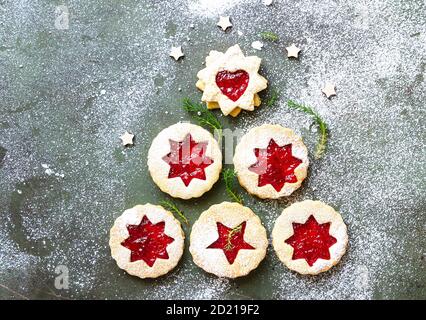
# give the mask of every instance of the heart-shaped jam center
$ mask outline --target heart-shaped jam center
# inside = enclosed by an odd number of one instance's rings
[[[219,88],[223,94],[233,101],[237,101],[243,94],[246,90],[249,82],[249,75],[246,71],[242,70],[238,70],[234,72],[226,71],[228,70],[224,70],[216,73],[216,83]]]

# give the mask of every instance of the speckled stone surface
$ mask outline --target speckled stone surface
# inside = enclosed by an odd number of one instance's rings
[[[425,246],[426,206],[426,131],[425,98],[426,8],[423,0],[325,0],[278,0],[266,7],[261,0],[94,1],[72,0],[0,0],[0,298],[180,299],[262,298],[281,299],[365,299],[426,298]],[[264,262],[247,277],[233,281],[215,278],[195,266],[187,249],[177,269],[158,280],[141,280],[128,275],[118,268],[109,253],[108,234],[113,222],[125,209],[140,203],[154,203],[167,198],[153,183],[147,170],[146,157],[151,141],[160,130],[178,121],[191,120],[179,102],[183,97],[200,98],[201,94],[195,87],[196,75],[210,49],[223,50],[237,43],[246,54],[255,54],[263,59],[261,72],[281,94],[281,100],[272,107],[262,106],[253,113],[244,112],[236,119],[219,117],[226,128],[245,131],[262,123],[275,123],[290,127],[303,137],[312,156],[317,138],[316,126],[306,115],[288,109],[285,102],[290,99],[308,104],[322,115],[330,129],[329,147],[322,160],[311,159],[308,178],[294,195],[279,201],[262,201],[247,194],[239,187],[246,205],[259,215],[270,235],[275,220],[284,208],[293,202],[308,199],[322,200],[339,210],[349,229],[349,250],[339,265],[323,275],[312,277],[299,276],[282,266],[271,247]],[[192,223],[210,205],[228,200],[221,182],[199,200],[175,201]],[[123,148],[118,137],[127,130],[135,134],[135,147]],[[285,47],[293,43],[302,49],[299,60],[286,59]],[[55,270],[63,275],[68,269],[69,289],[55,287]],[[220,15],[230,15],[233,27],[226,32],[215,26]],[[320,92],[326,81],[336,84],[337,96],[328,99]],[[264,42],[258,34],[263,31],[273,31],[281,37],[277,43]],[[177,62],[169,56],[170,47],[182,45],[185,57]],[[260,52],[250,46],[257,39],[264,43]],[[191,225],[184,227],[188,239]],[[267,100],[267,91],[260,96]]]

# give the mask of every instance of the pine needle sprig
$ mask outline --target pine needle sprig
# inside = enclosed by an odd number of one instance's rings
[[[227,168],[228,169],[224,169],[222,173],[223,179],[225,183],[226,191],[229,197],[234,201],[240,204],[243,204],[243,200],[241,196],[235,190],[235,181],[236,173],[233,169]]]
[[[311,116],[317,124],[319,128],[320,135],[319,140],[317,144],[315,154],[315,158],[318,159],[322,157],[326,150],[327,143],[328,137],[328,129],[327,125],[321,117],[310,107],[300,104],[296,103],[290,99],[287,104],[291,108],[296,109],[305,113]]]
[[[279,40],[279,36],[275,33],[270,31],[264,31],[260,33],[261,38],[266,41],[268,41],[275,42]]]
[[[241,224],[231,229],[227,236],[227,241],[224,247],[224,249],[228,251],[233,249],[234,247],[234,245],[232,243],[232,239],[235,234],[241,232],[242,228],[242,224]]]
[[[184,110],[191,114],[192,117],[197,121],[199,125],[208,127],[218,134],[218,140],[220,141],[222,134],[223,129],[222,125],[214,114],[203,105],[199,103],[192,102],[188,97],[183,100],[183,106]]]
[[[188,224],[189,222],[188,220],[181,210],[179,210],[175,204],[171,201],[167,200],[163,200],[158,203],[167,210],[168,210],[177,215],[182,219],[185,224]]]
[[[272,107],[278,101],[280,97],[280,92],[274,88],[273,89],[272,87],[270,96],[266,103],[266,104],[268,107]]]

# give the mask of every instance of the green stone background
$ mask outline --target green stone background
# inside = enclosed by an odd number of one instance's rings
[[[0,298],[6,298],[187,299],[256,298],[271,299],[426,299],[425,248],[425,57],[425,6],[422,0],[354,1],[276,1],[270,8],[257,1],[225,1],[223,8],[213,7],[209,12],[193,0],[165,1],[0,0]],[[271,248],[261,266],[245,278],[229,281],[206,274],[194,265],[187,249],[177,269],[158,280],[142,280],[129,276],[117,268],[109,253],[108,232],[114,220],[125,209],[140,203],[156,203],[165,197],[153,183],[146,168],[146,157],[150,142],[160,130],[178,121],[191,119],[180,107],[180,100],[186,95],[199,100],[200,94],[194,87],[197,73],[210,49],[223,50],[238,42],[245,53],[259,55],[263,60],[261,72],[282,94],[280,102],[272,108],[264,106],[252,113],[244,113],[236,119],[220,118],[226,128],[245,130],[269,121],[290,127],[303,136],[312,155],[317,135],[310,118],[286,108],[286,99],[291,98],[312,105],[330,126],[330,145],[323,160],[312,159],[308,179],[294,195],[281,201],[261,201],[243,192],[245,203],[260,216],[270,234],[275,219],[289,203],[306,199],[320,199],[339,209],[349,228],[350,247],[342,262],[330,272],[317,277],[301,277],[282,266]],[[212,190],[195,201],[176,201],[192,223],[210,205],[227,200],[223,184],[217,183]],[[277,44],[266,43],[263,51],[255,51],[250,45],[264,29],[277,32],[281,39]],[[59,264],[69,268],[69,290],[54,289],[55,269]],[[55,7],[65,4],[70,13],[68,30],[55,29]],[[284,48],[293,42],[303,49],[299,61],[285,59]],[[136,134],[135,147],[123,149],[118,138],[126,129]],[[219,14],[229,14],[235,26],[225,33],[215,26]],[[338,96],[328,100],[319,91],[326,80],[336,83]],[[182,44],[186,57],[177,63],[168,56],[170,46]],[[48,174],[42,163],[61,176]],[[184,226],[188,239],[191,226]]]

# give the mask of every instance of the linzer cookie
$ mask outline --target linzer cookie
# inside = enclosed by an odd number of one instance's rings
[[[238,45],[234,45],[224,53],[212,50],[206,58],[206,68],[199,71],[197,75],[199,79],[196,85],[199,89],[203,91],[202,101],[206,102],[209,109],[220,108],[224,115],[228,115],[237,116],[241,110],[253,111],[255,107],[260,106],[261,101],[257,93],[267,88],[267,80],[258,74],[258,71],[262,60],[256,56],[245,56]]]

